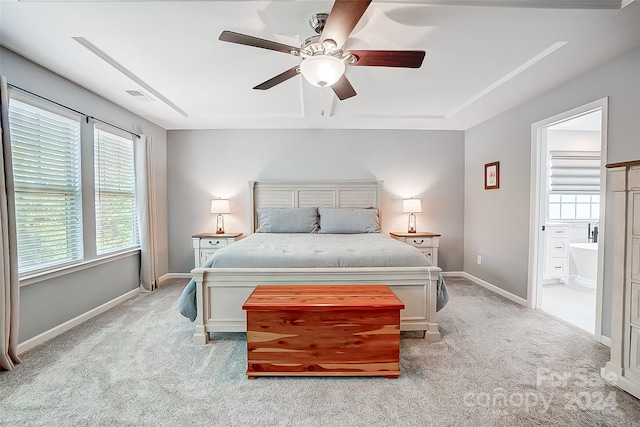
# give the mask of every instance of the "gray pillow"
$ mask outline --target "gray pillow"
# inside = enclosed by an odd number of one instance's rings
[[[257,208],[258,220],[258,226],[257,233],[317,233],[319,228],[318,221],[318,213],[317,208],[313,207],[307,208]]]
[[[319,233],[330,234],[348,234],[371,233],[380,233],[381,231],[379,223],[378,210],[373,208],[365,209],[348,208],[338,209],[327,208],[319,207],[320,229]]]

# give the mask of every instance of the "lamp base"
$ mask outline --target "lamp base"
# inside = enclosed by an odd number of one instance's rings
[[[225,233],[224,228],[224,224],[223,215],[221,214],[219,214],[217,218],[217,225],[216,234],[223,234]]]
[[[408,233],[416,233],[416,217],[412,212],[409,216],[408,225]]]

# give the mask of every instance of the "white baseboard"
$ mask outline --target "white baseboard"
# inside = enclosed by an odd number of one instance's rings
[[[464,277],[465,273],[462,271],[446,271],[448,272],[442,271],[441,273],[443,277]]]
[[[611,347],[611,338],[603,335],[601,335],[600,338],[599,342],[606,346]]]
[[[167,273],[165,274],[159,278],[159,282],[162,283],[167,280],[174,279],[186,278],[191,279],[193,274],[189,273]]]
[[[141,289],[137,288],[122,295],[85,313],[67,321],[32,338],[18,344],[17,349],[18,354],[23,353],[49,340],[98,315],[133,297],[139,293]]]
[[[517,296],[494,285],[465,272],[462,272],[461,276],[487,289],[521,305],[528,307],[528,303],[527,300]]]

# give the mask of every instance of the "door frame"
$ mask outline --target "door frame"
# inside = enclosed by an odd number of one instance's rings
[[[542,257],[544,247],[541,236],[541,228],[546,218],[545,207],[541,201],[543,188],[541,182],[542,167],[547,163],[541,159],[546,155],[546,144],[547,128],[552,125],[600,109],[601,113],[601,166],[603,170],[607,162],[608,110],[608,96],[531,124],[531,156],[529,257],[527,302],[529,307],[533,309],[539,308],[540,301],[544,261]],[[607,174],[603,171],[600,182],[600,209],[598,251],[598,267],[596,297],[596,320],[594,337],[597,341],[608,345],[609,340],[602,336],[602,306],[604,275],[604,242],[606,226],[606,208]]]

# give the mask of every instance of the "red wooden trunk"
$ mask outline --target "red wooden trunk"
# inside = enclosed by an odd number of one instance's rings
[[[381,376],[396,378],[400,375],[399,363],[400,311],[405,306],[386,285],[258,285],[242,307],[247,313],[248,376],[252,379],[261,376]]]

